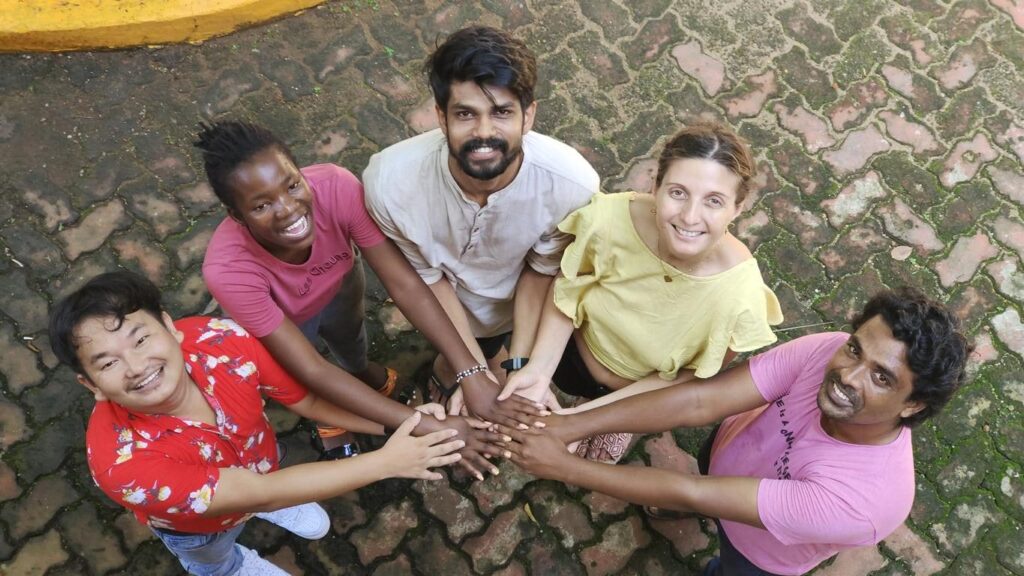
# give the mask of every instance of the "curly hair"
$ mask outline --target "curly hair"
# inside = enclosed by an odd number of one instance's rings
[[[717,122],[698,122],[681,129],[666,143],[658,159],[658,166],[655,184],[660,186],[673,161],[693,158],[711,160],[725,167],[740,178],[740,184],[736,194],[736,205],[741,204],[746,198],[756,169],[756,165],[747,142],[730,128]]]
[[[50,314],[48,330],[52,350],[58,359],[80,374],[84,374],[84,369],[77,352],[78,347],[74,333],[81,324],[91,318],[112,318],[116,320],[114,330],[119,329],[126,316],[140,310],[147,312],[160,322],[163,310],[160,291],[152,282],[137,274],[123,270],[96,275],[84,285],[58,302]]]
[[[473,81],[487,93],[486,86],[496,86],[509,89],[518,99],[524,110],[534,101],[534,93],[537,77],[536,59],[524,43],[505,32],[490,27],[474,26],[462,29],[450,35],[428,58],[424,66],[436,102],[442,111],[447,111],[451,85],[455,82]]]
[[[194,146],[201,150],[207,178],[215,194],[230,211],[236,209],[234,194],[228,182],[234,170],[260,152],[269,148],[275,148],[281,151],[293,164],[297,164],[291,150],[269,130],[259,125],[242,121],[227,120],[210,123],[201,123]]]
[[[881,316],[892,332],[895,338],[905,344],[907,363],[914,376],[912,388],[908,401],[924,403],[924,408],[913,415],[902,419],[901,424],[912,427],[937,414],[965,381],[966,361],[973,347],[962,332],[959,320],[943,305],[930,299],[914,288],[903,287],[893,291],[883,291],[873,296],[861,312],[852,322],[854,330],[875,316]]]

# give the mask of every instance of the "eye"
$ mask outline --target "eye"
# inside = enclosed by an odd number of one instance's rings
[[[504,109],[499,109],[495,111],[494,116],[501,118],[506,118],[512,115],[513,111],[507,108],[502,108]]]
[[[300,182],[296,180],[296,181],[293,182],[289,184],[288,189],[289,192],[294,192],[300,189]]]
[[[719,208],[725,205],[720,198],[715,196],[708,199],[708,204],[712,207]]]
[[[140,346],[148,340],[150,336],[148,335],[144,335],[140,337],[139,337],[136,343],[136,347]]]
[[[856,345],[852,342],[848,342],[846,346],[847,351],[850,355],[855,357],[857,356],[859,352]]]
[[[264,212],[269,208],[270,204],[269,202],[262,202],[252,208],[251,212],[256,215],[262,214]]]
[[[104,363],[99,367],[100,371],[105,371],[110,368],[116,364],[116,360],[112,359]]]
[[[668,195],[673,198],[682,198],[686,196],[685,191],[679,188],[672,188],[668,190]]]
[[[472,113],[464,110],[460,110],[455,113],[455,117],[460,120],[465,120],[470,119],[473,117]]]

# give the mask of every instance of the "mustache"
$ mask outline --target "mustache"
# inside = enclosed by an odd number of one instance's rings
[[[504,155],[508,150],[508,142],[499,138],[490,138],[484,139],[480,138],[476,138],[467,141],[459,148],[459,153],[463,155],[471,153],[477,149],[486,147],[495,149],[501,151]]]
[[[827,375],[827,382],[830,384],[835,383],[841,392],[849,398],[854,406],[860,406],[860,397],[855,390],[845,384],[837,371],[829,371]]]

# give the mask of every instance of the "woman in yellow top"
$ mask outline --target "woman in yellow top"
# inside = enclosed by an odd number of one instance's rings
[[[623,193],[596,195],[589,205],[571,214],[558,228],[576,238],[564,253],[559,274],[542,316],[530,359],[511,359],[507,365],[521,368],[511,376],[498,400],[517,393],[536,400],[549,399],[551,382],[569,394],[597,400],[577,408],[583,410],[624,397],[687,380],[713,376],[738,353],[754,350],[777,340],[769,325],[782,322],[781,308],[773,292],[765,285],[756,261],[746,246],[728,231],[728,226],[740,213],[756,168],[747,144],[728,128],[717,124],[700,124],[682,129],[667,143],[660,156],[653,194]],[[584,440],[577,453],[593,459],[617,460],[626,449],[629,435],[607,435]]]

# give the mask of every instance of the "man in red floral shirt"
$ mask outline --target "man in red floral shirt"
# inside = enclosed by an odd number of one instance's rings
[[[313,501],[333,497],[387,477],[437,479],[440,475],[427,469],[458,461],[462,441],[449,441],[457,432],[444,430],[416,438],[408,434],[419,420],[419,412],[404,423],[383,448],[355,459],[302,464],[279,470],[275,435],[263,411],[263,393],[304,417],[362,433],[383,434],[383,426],[355,415],[308,392],[280,367],[259,342],[231,320],[197,317],[173,321],[161,308],[158,288],[145,279],[126,271],[99,275],[56,305],[50,318],[50,337],[56,356],[75,370],[78,381],[91,391],[97,400],[86,434],[88,461],[94,481],[112,499],[134,512],[139,521],[150,526],[190,573],[205,575],[252,574],[286,574],[253,551],[234,543],[246,521],[254,514],[309,539],[322,538],[331,528],[325,511]]]

